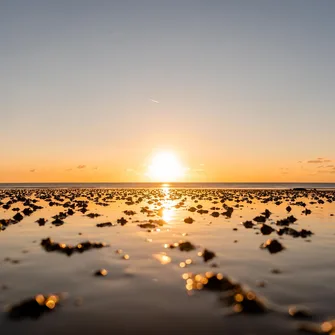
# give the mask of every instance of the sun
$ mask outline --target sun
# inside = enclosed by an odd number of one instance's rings
[[[152,157],[152,161],[148,168],[148,175],[151,180],[159,182],[171,182],[180,180],[184,175],[185,170],[179,161],[176,155],[170,152],[159,152]]]

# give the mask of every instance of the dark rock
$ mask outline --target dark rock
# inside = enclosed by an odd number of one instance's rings
[[[263,235],[267,235],[271,234],[274,230],[272,227],[266,224],[262,224],[261,229],[260,227],[261,232]]]
[[[264,216],[256,216],[253,220],[259,223],[263,223],[267,221],[265,220],[268,219]]]
[[[190,217],[187,218],[186,219],[185,217],[184,222],[188,224],[192,224],[194,221],[194,219]]]
[[[104,222],[106,223],[102,223],[96,224],[96,226],[101,228],[102,227],[111,227],[116,226],[116,225],[110,222]]]
[[[217,256],[216,255],[214,252],[213,252],[206,249],[204,249],[203,253],[202,251],[202,256],[204,260],[204,262],[207,262]]]
[[[43,218],[39,218],[36,222],[40,225],[38,226],[44,226],[46,224],[47,220]]]
[[[267,250],[271,253],[276,253],[281,251],[285,249],[284,248],[280,242],[274,239],[269,239],[263,244],[261,246],[262,249],[269,249]]]
[[[24,218],[20,213],[16,213],[18,214],[15,214],[13,218],[14,220],[19,222],[20,221]]]
[[[291,316],[294,318],[299,318],[297,319],[306,318],[311,318],[312,316],[311,312],[306,308],[297,306],[291,306],[288,311],[290,316]]]
[[[109,272],[105,269],[101,269],[97,270],[94,274],[96,276],[106,276],[108,273]]]
[[[29,299],[25,300],[18,304],[13,306],[9,309],[8,316],[10,319],[17,320],[28,318],[36,319],[43,315],[44,313],[49,312],[53,310],[59,305],[60,297],[56,295],[51,295],[47,296],[41,295],[37,295],[36,297]]]
[[[251,221],[246,221],[242,223],[245,228],[249,229],[254,227],[254,223]]]
[[[94,218],[101,216],[100,214],[96,213],[90,213],[85,216],[89,216],[88,217],[93,219]]]
[[[121,224],[121,226],[124,226],[128,221],[123,217],[119,218],[121,219],[117,219],[117,223]]]

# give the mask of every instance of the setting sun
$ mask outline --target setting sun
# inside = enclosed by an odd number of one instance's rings
[[[176,156],[172,153],[168,152],[160,152],[153,156],[151,163],[148,168],[148,175],[152,181],[166,182],[177,181],[183,177],[185,169],[183,167]]]

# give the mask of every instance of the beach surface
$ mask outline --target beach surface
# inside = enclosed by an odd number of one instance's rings
[[[330,334],[333,330],[335,287],[335,192],[331,190],[259,190],[189,189],[162,187],[157,189],[33,188],[0,189],[0,323],[1,335],[18,334],[139,334],[296,334],[303,330],[318,333]]]

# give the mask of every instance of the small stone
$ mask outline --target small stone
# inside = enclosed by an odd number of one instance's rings
[[[123,217],[121,217],[121,218],[117,220],[117,223],[121,224],[121,226],[124,226],[128,221]]]
[[[261,229],[260,229],[262,234],[264,235],[268,235],[272,233],[275,230],[272,227],[266,224],[262,224]]]
[[[99,269],[101,270],[97,270],[94,274],[96,276],[106,276],[108,273],[109,272],[105,269]]]
[[[202,254],[202,256],[204,260],[204,262],[207,262],[217,256],[216,255],[214,252],[213,252],[206,249],[205,248]]]
[[[20,213],[18,213],[14,215],[13,219],[16,221],[20,221],[24,218],[23,217]]]
[[[265,222],[267,218],[264,216],[258,216],[253,219],[253,220],[259,223],[264,223]]]
[[[242,223],[244,227],[248,229],[253,228],[254,224],[252,221],[246,221]]]
[[[271,253],[276,253],[281,251],[285,249],[284,248],[280,242],[274,239],[269,239],[263,244],[261,246],[262,249],[269,249],[267,250]]]
[[[187,218],[186,219],[185,217],[184,222],[188,224],[192,224],[194,221],[194,219],[190,217]]]
[[[291,306],[288,311],[290,316],[291,316],[294,318],[311,318],[312,316],[311,312],[306,308],[304,307],[295,306]]]

